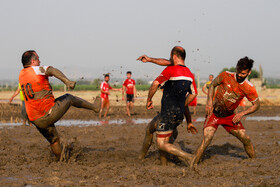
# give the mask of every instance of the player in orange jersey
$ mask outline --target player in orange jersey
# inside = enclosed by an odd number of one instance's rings
[[[191,167],[194,168],[200,160],[206,148],[210,144],[219,125],[221,125],[231,134],[239,139],[243,144],[246,152],[250,158],[255,158],[255,152],[253,146],[249,137],[246,133],[244,127],[240,121],[243,117],[256,111],[259,109],[260,104],[257,92],[253,85],[246,79],[250,74],[254,61],[248,57],[244,57],[238,61],[236,68],[236,73],[227,72],[223,72],[217,77],[213,81],[209,88],[208,94],[208,98],[206,108],[207,116],[204,125],[204,132],[203,139],[201,145],[197,148],[196,154],[191,163]],[[234,112],[244,97],[246,97],[252,104],[252,106],[246,110],[235,114]],[[215,96],[214,95],[215,88],[217,88]]]
[[[74,89],[76,82],[69,80],[62,72],[57,69],[50,66],[40,66],[40,62],[38,54],[34,50],[30,50],[23,53],[22,58],[22,62],[24,69],[21,70],[19,77],[19,81],[23,93],[26,106],[26,110],[30,121],[34,124],[39,131],[49,142],[51,148],[57,159],[60,159],[61,154],[62,150],[59,137],[54,124],[64,115],[71,106],[88,109],[98,113],[100,109],[101,101],[100,97],[97,97],[93,104],[73,95],[67,94],[55,99],[52,92],[52,88],[49,82],[48,77],[53,76],[57,78],[63,82],[69,89]]]

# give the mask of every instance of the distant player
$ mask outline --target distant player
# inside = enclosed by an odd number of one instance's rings
[[[255,152],[253,146],[249,137],[246,133],[245,129],[240,121],[243,117],[256,111],[259,109],[260,104],[257,93],[255,88],[246,78],[250,75],[251,71],[254,61],[248,57],[244,57],[238,61],[236,68],[236,73],[226,72],[221,73],[218,77],[215,78],[209,88],[208,97],[206,108],[207,114],[208,115],[204,123],[204,132],[203,139],[201,144],[198,148],[195,156],[192,162],[191,167],[195,167],[200,160],[206,148],[210,144],[219,125],[223,126],[228,132],[239,139],[243,144],[246,152],[250,158],[255,158]],[[235,114],[234,112],[244,97],[246,97],[252,104],[252,106],[246,110]],[[215,94],[215,88],[217,89]]]
[[[150,88],[147,100],[147,104],[146,106],[148,110],[153,108],[153,104],[152,99],[157,90],[158,87],[162,87],[163,91],[161,111],[149,124],[146,131],[151,132],[146,134],[141,152],[140,158],[144,158],[145,155],[150,145],[153,130],[154,130],[156,124],[156,137],[157,147],[159,148],[161,157],[166,159],[166,154],[169,153],[177,156],[185,162],[189,162],[192,158],[191,154],[187,153],[173,145],[173,138],[177,136],[177,126],[182,123],[184,117],[185,109],[185,102],[188,94],[192,93],[191,92],[190,86],[194,80],[193,76],[189,69],[184,65],[185,55],[185,50],[181,47],[177,46],[172,49],[170,56],[171,65],[174,66],[168,66],[158,77],[152,84]],[[145,54],[137,59],[143,62],[159,62],[156,64],[163,65],[170,65],[162,59],[157,59],[148,57]]]
[[[123,101],[125,99],[124,92],[126,92],[126,105],[127,115],[130,116],[131,116],[131,111],[133,107],[134,101],[135,96],[136,98],[136,91],[135,80],[131,79],[131,71],[128,71],[127,74],[127,79],[124,81],[122,89],[122,97]]]
[[[209,81],[206,82],[202,88],[202,90],[204,94],[208,95],[208,90],[210,86],[210,85],[212,82],[214,78],[214,75],[210,74],[209,77]]]
[[[25,126],[27,121],[28,123],[31,127],[31,122],[29,121],[28,116],[26,112],[26,110],[24,98],[21,88],[20,84],[19,84],[17,89],[9,100],[9,103],[13,103],[12,102],[14,98],[15,97],[19,94],[20,94],[20,98],[22,102],[22,108],[21,113],[23,118],[23,122],[22,125]]]
[[[54,124],[66,113],[70,106],[74,106],[78,108],[83,108],[91,110],[98,113],[100,109],[101,101],[100,97],[96,98],[93,104],[73,95],[66,94],[55,99],[52,92],[52,88],[49,82],[48,77],[53,76],[57,78],[63,82],[68,88],[73,89],[75,86],[76,82],[69,80],[62,72],[57,69],[50,66],[40,66],[40,62],[38,54],[34,50],[30,50],[23,53],[22,58],[22,62],[24,69],[22,69],[19,75],[19,83],[20,83],[26,105],[26,109],[28,116],[30,120],[36,127],[43,136],[47,139],[50,144],[51,149],[55,155],[58,161],[60,158],[62,153],[62,149],[59,136]]]
[[[123,89],[120,89],[112,88],[109,84],[110,77],[109,74],[105,74],[104,76],[104,80],[101,84],[100,87],[101,93],[101,97],[102,101],[101,108],[99,115],[100,119],[102,117],[102,113],[105,107],[106,107],[106,110],[104,114],[104,118],[105,116],[106,118],[109,111],[110,105],[109,97],[110,93],[109,90],[117,91],[121,91]]]

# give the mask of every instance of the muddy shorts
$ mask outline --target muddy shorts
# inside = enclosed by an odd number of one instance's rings
[[[134,102],[134,94],[127,94],[126,97],[126,101],[129,102]]]
[[[58,140],[59,138],[58,134],[54,125],[54,123],[58,121],[67,111],[70,108],[72,100],[71,100],[73,96],[69,94],[66,94],[60,97],[55,100],[55,104],[46,115],[36,120],[32,121],[33,125],[34,123],[35,125],[41,134],[52,144]]]
[[[232,120],[235,115],[236,114],[233,114],[227,117],[219,118],[221,117],[215,117],[217,116],[213,113],[212,115],[207,117],[204,123],[204,130],[207,127],[214,127],[216,130],[220,124],[221,125],[225,128],[227,132],[230,132],[232,130],[238,130],[245,129],[242,124],[243,123],[239,122],[236,124],[233,123]]]
[[[173,131],[176,130],[177,126],[181,124],[182,122],[182,120],[171,121],[163,122],[166,121],[162,119],[162,117],[159,118],[161,119],[157,121],[157,125],[156,132],[157,137],[162,138],[168,137],[172,136]]]

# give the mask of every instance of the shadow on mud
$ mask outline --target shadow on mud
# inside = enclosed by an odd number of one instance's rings
[[[226,155],[237,158],[245,159],[248,157],[238,154],[240,153],[244,153],[245,151],[244,149],[233,145],[229,143],[226,143],[222,145],[214,145],[210,146],[206,149],[203,159],[202,157],[202,161],[205,160],[210,159],[212,156],[217,155]]]

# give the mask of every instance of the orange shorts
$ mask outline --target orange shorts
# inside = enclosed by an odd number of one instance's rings
[[[234,113],[233,115],[226,117],[220,118],[215,116],[214,112],[212,115],[207,117],[204,123],[204,128],[209,127],[214,127],[216,130],[220,124],[221,125],[225,128],[227,132],[230,132],[232,130],[238,130],[245,129],[242,124],[243,123],[239,122],[236,124],[233,123],[232,120],[235,115]]]

